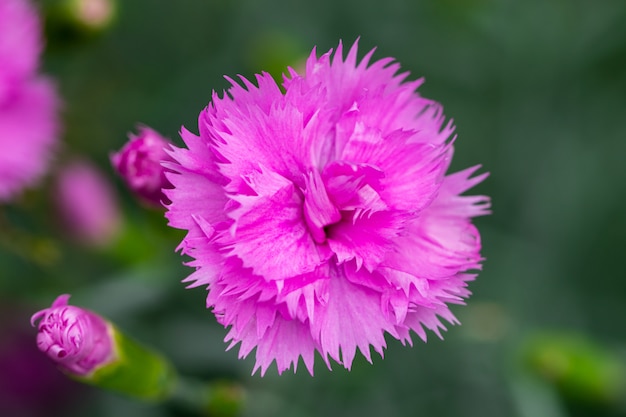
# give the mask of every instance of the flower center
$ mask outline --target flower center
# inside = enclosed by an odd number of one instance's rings
[[[330,199],[323,181],[318,171],[314,169],[305,176],[305,181],[306,187],[304,191],[305,198],[304,205],[304,216],[308,228],[314,241],[319,244],[326,242],[326,227],[341,220],[341,215],[339,209],[334,205]]]

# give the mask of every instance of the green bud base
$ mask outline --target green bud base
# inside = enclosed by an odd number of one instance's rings
[[[129,396],[149,401],[161,401],[166,399],[173,393],[177,378],[175,370],[164,358],[127,337],[111,325],[111,332],[114,339],[116,357],[112,362],[97,369],[91,375],[84,377],[72,375],[73,378],[88,384],[122,393]]]

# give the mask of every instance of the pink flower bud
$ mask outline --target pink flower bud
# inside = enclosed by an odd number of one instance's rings
[[[114,189],[109,181],[96,166],[87,161],[75,160],[62,167],[56,179],[54,190],[54,198],[60,219],[69,235],[84,244],[103,247],[111,244],[120,233],[122,225],[122,218]]]
[[[113,0],[70,0],[66,2],[66,9],[68,14],[67,18],[74,21],[76,25],[83,27],[85,29],[95,31],[108,27],[112,22],[115,16],[116,2]]]
[[[111,155],[111,162],[114,168],[123,179],[131,190],[146,204],[157,207],[162,207],[162,202],[169,203],[169,199],[162,192],[162,188],[170,188],[170,184],[165,175],[165,170],[161,164],[162,161],[172,161],[165,149],[171,143],[157,132],[146,126],[138,126],[139,135],[129,134],[129,142],[118,152]]]
[[[70,295],[66,294],[59,296],[53,303],[51,307],[40,311],[34,314],[31,319],[31,323],[34,327],[36,321],[41,319],[38,326],[37,344],[39,349],[45,353],[63,369],[72,374],[80,376],[86,376],[92,373],[96,369],[113,361],[115,357],[110,326],[103,318],[92,312],[75,306],[67,305]]]

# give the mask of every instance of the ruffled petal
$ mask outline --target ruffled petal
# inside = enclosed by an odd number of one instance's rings
[[[385,174],[381,170],[373,166],[366,164],[355,164],[343,161],[335,161],[324,168],[323,175],[327,190],[335,204],[342,210],[359,210],[360,213],[370,214],[375,212],[384,210],[388,208],[384,201],[380,198],[379,191],[381,187],[380,183]]]
[[[396,209],[417,212],[428,206],[436,195],[447,166],[445,162],[448,146],[444,145],[436,146],[431,144],[409,143],[414,133],[405,131],[396,131],[383,138],[379,131],[362,123],[357,123],[351,137],[343,151],[341,159],[348,161],[357,161],[371,165],[384,172],[385,176],[380,180],[381,186],[380,194],[384,202],[391,207]]]
[[[205,114],[205,126],[220,160],[219,171],[231,181],[225,188],[230,193],[240,192],[242,177],[257,169],[257,163],[262,165],[295,183],[300,187],[304,187],[302,175],[311,167],[322,167],[329,158],[329,150],[332,145],[331,124],[326,117],[320,117],[320,109],[324,97],[316,94],[317,90],[293,89],[287,96],[283,95],[269,74],[257,76],[258,87],[242,78],[245,88],[234,82],[229,92],[235,101],[240,97],[245,97],[236,107],[228,97],[220,99],[214,98],[214,106],[209,108]]]
[[[228,200],[223,190],[224,178],[215,172],[215,162],[210,147],[198,137],[184,129],[181,134],[189,149],[173,148],[169,153],[175,162],[168,162],[163,165],[171,172],[166,172],[166,176],[172,185],[172,189],[163,189],[164,194],[174,203],[167,205],[168,212],[166,213],[170,226],[182,229],[190,230],[198,226],[193,216],[200,216],[211,224],[217,224],[230,221],[224,211]]]
[[[256,359],[252,374],[256,373],[259,368],[262,377],[275,360],[277,367],[279,375],[293,366],[294,373],[296,372],[299,359],[301,357],[309,373],[313,376],[314,355],[319,346],[312,338],[307,325],[293,320],[286,320],[279,315],[273,320],[273,324],[260,336],[257,331],[256,321],[265,314],[276,315],[276,310],[271,306],[266,306],[250,303],[245,307],[256,309],[250,313],[251,319],[245,327],[237,331],[232,327],[224,340],[231,343],[229,349],[240,342],[239,357],[244,359],[256,347]]]
[[[342,221],[328,227],[327,239],[329,247],[336,256],[339,264],[355,259],[357,268],[364,266],[372,272],[383,260],[388,252],[395,247],[394,239],[398,237],[403,228],[406,217],[404,213],[397,212],[383,211],[360,216],[356,216],[354,212],[344,212]]]
[[[369,274],[363,270],[357,272],[354,264],[335,268],[331,275],[329,283],[329,297],[327,303],[321,310],[315,321],[311,322],[311,330],[314,338],[319,337],[323,357],[328,355],[337,362],[342,363],[345,368],[350,369],[357,347],[369,362],[371,362],[370,345],[382,356],[386,344],[384,336],[385,331],[397,338],[394,325],[381,314],[381,297],[380,293],[365,287],[355,284],[345,277],[349,274]]]
[[[230,197],[241,206],[229,212],[229,216],[235,220],[235,224],[230,234],[221,236],[220,242],[231,254],[240,258],[244,266],[252,268],[255,274],[262,276],[266,280],[282,280],[312,271],[330,256],[316,245],[304,221],[303,206],[303,198],[291,182],[277,174],[264,171],[258,171],[246,179],[248,185],[259,195],[251,196],[238,195]]]
[[[446,177],[436,200],[415,219],[406,225],[406,232],[396,240],[397,250],[389,253],[380,265],[408,273],[418,278],[435,279],[447,278],[463,271],[480,269],[480,263],[483,259],[480,255],[481,245],[479,232],[470,222],[471,217],[488,213],[489,199],[483,196],[462,196],[457,195],[485,178],[485,174],[473,178],[469,178],[478,167],[474,167]]]

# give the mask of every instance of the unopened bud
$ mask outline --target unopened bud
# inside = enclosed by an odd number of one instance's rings
[[[104,319],[92,312],[72,305],[68,305],[69,295],[65,294],[58,297],[49,308],[39,311],[32,316],[30,323],[34,325],[35,321],[40,320],[38,326],[37,344],[40,350],[45,353],[64,370],[72,374],[83,376],[91,374],[94,370],[115,360],[115,354],[113,348],[111,327]]]
[[[165,169],[160,162],[172,160],[165,150],[170,143],[157,132],[147,126],[140,126],[138,135],[129,134],[129,140],[120,151],[111,155],[111,162],[114,168],[123,179],[131,190],[143,202],[154,207],[162,207],[162,203],[169,203],[169,199],[162,192],[162,188],[169,188],[170,184],[165,175]]]
[[[98,387],[116,391],[127,395],[145,400],[157,401],[169,398],[174,390],[177,378],[174,368],[164,358],[127,337],[112,324],[95,313],[75,306],[68,305],[69,295],[61,295],[54,302],[51,307],[35,313],[30,320],[33,325],[39,319],[37,342],[39,349],[48,355],[67,374],[74,379]]]

